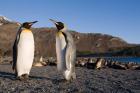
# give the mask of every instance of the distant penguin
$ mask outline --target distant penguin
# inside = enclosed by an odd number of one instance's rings
[[[56,26],[57,27],[56,38],[56,46],[57,62],[57,69],[62,72],[63,72],[65,79],[68,80],[76,79],[75,69],[76,57],[76,47],[74,43],[74,41],[71,34],[68,32],[66,27],[64,23],[55,21],[51,19],[50,19]]]
[[[22,24],[17,33],[15,41],[13,47],[13,61],[12,68],[15,72],[16,76],[21,80],[25,80],[28,79],[29,74],[33,63],[34,55],[34,39],[32,31],[30,29],[33,24],[37,22],[38,21],[33,21],[35,22],[26,22]]]

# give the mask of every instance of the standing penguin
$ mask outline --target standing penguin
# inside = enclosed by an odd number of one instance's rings
[[[37,22],[38,21],[33,21],[35,22],[26,22],[22,24],[17,33],[15,41],[13,47],[13,63],[12,68],[15,72],[16,76],[21,80],[24,80],[28,78],[32,65],[34,57],[34,39],[32,31],[30,29],[33,24]]]
[[[66,27],[64,23],[55,21],[51,19],[50,19],[56,26],[57,27],[56,38],[56,46],[57,62],[57,67],[58,71],[64,72],[63,73],[66,80],[76,79],[75,69],[76,55],[76,48],[72,37],[70,33],[68,32]]]

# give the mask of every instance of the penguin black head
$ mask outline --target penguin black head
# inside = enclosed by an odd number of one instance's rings
[[[50,19],[50,21],[52,21],[56,26],[58,30],[59,31],[63,29],[64,29],[64,23],[55,21],[56,20]]]
[[[22,27],[28,29],[30,29],[33,24],[39,21],[34,21],[32,22],[26,22],[22,24]]]

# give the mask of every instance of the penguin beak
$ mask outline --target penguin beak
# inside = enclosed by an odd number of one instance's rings
[[[52,19],[48,19],[51,21],[56,25],[58,25],[57,21],[56,21]]]
[[[39,21],[34,21],[29,23],[31,24],[29,25],[32,25],[38,22]]]
[[[35,22],[31,22],[34,23],[39,22],[37,21],[33,21]]]

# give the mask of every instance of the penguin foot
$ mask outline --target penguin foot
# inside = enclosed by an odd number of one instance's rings
[[[28,79],[29,77],[29,75],[28,74],[24,74],[18,77],[18,79],[22,81],[24,81]]]
[[[72,72],[68,70],[67,69],[64,73],[64,76],[66,80],[72,82],[75,78],[76,80],[76,73],[74,72]]]
[[[68,83],[72,83],[72,81],[76,79],[76,74],[74,73],[70,76],[72,77],[68,80],[67,81]]]
[[[67,69],[64,73],[64,76],[67,81],[69,81],[71,78],[71,72],[68,70]]]
[[[76,75],[75,71],[72,75],[72,78],[73,80],[76,79]]]

